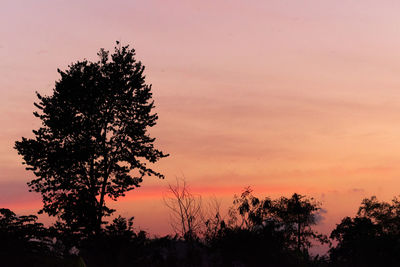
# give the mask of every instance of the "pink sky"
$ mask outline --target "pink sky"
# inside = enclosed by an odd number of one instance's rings
[[[9,207],[18,212],[33,212],[40,208],[40,197],[27,191],[26,183],[32,176],[21,164],[21,159],[13,148],[14,141],[29,135],[39,124],[32,115],[35,90],[49,95],[58,76],[56,68],[64,69],[72,62],[85,58],[94,60],[100,47],[112,49],[115,40],[132,45],[146,67],[147,82],[152,83],[159,120],[152,132],[160,148],[172,155],[155,166],[167,176],[164,181],[148,178],[141,188],[132,192],[115,206],[126,216],[135,216],[138,227],[154,233],[170,232],[168,224],[154,225],[155,218],[167,218],[167,211],[162,202],[162,195],[168,183],[174,182],[175,177],[184,175],[194,191],[205,196],[214,194],[228,207],[234,193],[239,194],[243,187],[252,186],[258,196],[279,196],[299,192],[321,200],[327,212],[321,229],[328,232],[343,216],[354,214],[363,197],[375,195],[387,201],[400,192],[400,173],[400,76],[397,72],[400,68],[400,1],[310,1],[238,1],[165,1],[14,1],[4,0],[0,10],[0,145],[0,206]]]

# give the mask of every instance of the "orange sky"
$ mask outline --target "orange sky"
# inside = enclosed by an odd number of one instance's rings
[[[138,226],[153,233],[170,232],[169,224],[161,225],[154,223],[167,216],[167,211],[161,202],[167,183],[174,182],[175,176],[186,176],[188,182],[196,193],[217,196],[228,207],[234,193],[239,194],[242,187],[251,186],[259,196],[271,195],[275,197],[296,192],[313,196],[323,202],[326,212],[321,228],[328,232],[344,215],[353,215],[363,197],[375,195],[387,201],[400,192],[400,173],[400,76],[397,72],[400,68],[400,2],[363,0],[343,1],[298,0],[254,1],[233,0],[219,1],[163,1],[159,0],[133,1],[24,1],[4,0],[0,12],[0,180],[0,206],[10,207],[19,212],[33,212],[40,207],[40,197],[28,192],[25,183],[32,177],[21,164],[21,159],[12,148],[15,140],[30,134],[39,124],[32,115],[35,90],[49,95],[58,76],[56,68],[65,68],[72,62],[83,58],[94,59],[100,46],[111,50],[116,39],[133,46],[146,67],[147,81],[153,84],[154,96],[160,119],[152,131],[160,148],[172,155],[155,166],[166,175],[165,181],[148,178],[141,188],[133,191],[116,206],[124,216],[134,215]]]

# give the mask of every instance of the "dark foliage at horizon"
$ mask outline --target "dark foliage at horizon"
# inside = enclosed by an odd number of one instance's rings
[[[295,194],[290,198],[283,197],[273,200],[267,197],[263,201],[255,197],[246,189],[240,197],[236,197],[227,222],[220,220],[214,231],[206,231],[195,238],[185,239],[185,236],[170,236],[149,238],[144,231],[136,232],[133,227],[133,218],[127,219],[119,216],[102,228],[98,235],[83,236],[76,233],[67,232],[56,225],[46,229],[38,222],[36,216],[18,216],[8,209],[0,209],[0,244],[2,259],[9,266],[44,266],[208,266],[361,266],[397,266],[400,261],[399,255],[400,203],[396,197],[392,203],[380,202],[374,197],[364,199],[356,216],[344,218],[331,233],[330,239],[337,244],[331,247],[327,255],[314,257],[309,254],[310,243],[308,238],[313,238],[325,243],[327,239],[313,231],[311,226],[316,224],[315,215],[320,207],[318,203],[309,198]],[[298,217],[303,225],[303,230],[298,230]],[[208,223],[215,218],[207,218]],[[309,210],[304,213],[299,211]]]
[[[295,193],[290,198],[282,197],[274,200],[268,197],[262,200],[252,195],[252,189],[246,188],[240,197],[235,196],[233,203],[234,205],[230,208],[228,222],[222,220],[216,231],[210,235],[206,235],[207,244],[213,252],[216,252],[222,260],[222,266],[229,266],[234,262],[242,263],[246,266],[260,266],[261,259],[268,258],[268,266],[309,266],[314,260],[309,254],[308,250],[311,246],[311,239],[325,244],[327,239],[326,237],[313,231],[312,228],[316,223],[316,217],[321,208],[319,203],[310,198]]]

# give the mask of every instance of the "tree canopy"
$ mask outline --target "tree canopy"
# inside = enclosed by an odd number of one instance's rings
[[[113,53],[100,49],[98,61],[92,62],[85,60],[71,64],[66,71],[57,70],[62,77],[56,81],[52,96],[45,96],[37,93],[38,102],[34,103],[37,109],[33,115],[42,121],[42,126],[33,132],[34,138],[23,138],[14,145],[29,170],[37,177],[28,183],[31,190],[41,193],[43,201],[43,208],[40,212],[45,212],[52,216],[56,216],[72,228],[81,231],[93,232],[100,229],[103,217],[111,214],[113,210],[107,207],[105,197],[115,200],[134,188],[139,186],[145,176],[152,176],[163,178],[162,174],[147,166],[168,155],[154,147],[155,138],[150,137],[148,129],[156,124],[158,116],[154,111],[151,86],[145,83],[144,68],[141,62],[135,59],[135,50],[117,43]]]
[[[329,252],[331,261],[338,266],[398,266],[400,261],[400,247],[399,243],[400,237],[400,201],[397,196],[390,202],[380,201],[374,196],[363,200],[356,216],[352,218],[347,216],[336,227],[331,233],[330,238],[338,243],[336,246],[331,248]]]

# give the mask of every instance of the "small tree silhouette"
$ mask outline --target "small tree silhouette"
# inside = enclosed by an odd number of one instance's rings
[[[328,243],[327,236],[316,233],[311,227],[317,224],[317,215],[321,209],[320,203],[316,202],[313,198],[309,198],[305,196],[295,193],[290,198],[282,197],[274,201],[273,208],[273,212],[284,227],[285,231],[288,235],[289,240],[292,240],[294,245],[299,252],[305,253],[311,245],[311,240],[316,240],[322,243]]]
[[[315,240],[322,243],[328,243],[326,236],[316,232],[312,228],[317,222],[317,216],[321,209],[320,204],[312,198],[294,193],[290,198],[282,197],[274,200],[268,197],[262,200],[252,195],[252,190],[248,187],[243,192],[240,197],[235,196],[234,205],[230,210],[230,219],[229,223],[230,227],[248,230],[254,232],[261,232],[267,230],[275,235],[280,237],[288,248],[296,250],[300,254],[308,256],[308,249],[311,245],[311,240]]]
[[[204,223],[202,211],[202,204],[201,197],[193,195],[190,191],[185,180],[177,178],[175,185],[169,185],[168,189],[170,196],[164,198],[164,202],[167,207],[171,210],[171,225],[173,229],[176,233],[182,237],[187,241],[192,241],[197,238],[201,230],[204,226]]]
[[[67,71],[58,70],[61,76],[60,80],[56,82],[52,96],[43,96],[37,93],[39,102],[34,105],[39,109],[33,114],[42,121],[42,127],[33,131],[34,139],[23,138],[14,146],[22,156],[28,170],[32,170],[37,178],[28,183],[32,191],[41,192],[44,206],[41,211],[53,216],[57,216],[72,229],[91,233],[100,231],[103,217],[109,215],[114,211],[106,206],[106,197],[116,200],[127,192],[139,186],[144,176],[153,175],[163,179],[163,175],[146,166],[146,162],[154,163],[167,155],[154,148],[154,139],[149,136],[147,130],[156,124],[157,114],[153,113],[154,103],[152,99],[151,85],[145,85],[144,66],[135,59],[135,51],[127,46],[121,46],[118,41],[114,53],[109,56],[109,52],[101,49],[98,55],[100,59],[96,62],[82,61],[72,64]]]

